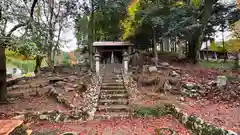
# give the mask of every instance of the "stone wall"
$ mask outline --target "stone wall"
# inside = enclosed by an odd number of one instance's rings
[[[84,102],[85,104],[83,108],[83,112],[86,112],[88,116],[87,120],[93,120],[94,116],[95,113],[97,109],[95,108],[97,108],[99,96],[102,82],[103,79],[102,72],[103,71],[105,67],[102,67],[100,72],[100,76],[98,76],[95,74],[92,75],[91,82],[89,86],[88,87],[86,93],[85,91],[83,95],[84,99]]]
[[[226,130],[222,128],[217,127],[211,124],[204,122],[201,118],[191,115],[189,115],[183,112],[178,108],[177,108],[172,105],[168,105],[167,107],[166,105],[166,110],[169,110],[170,114],[172,114],[175,118],[187,128],[192,131],[195,135],[238,135],[238,134],[230,130]]]
[[[137,88],[137,84],[132,78],[130,73],[126,74],[123,73],[123,82],[125,87],[128,91],[129,97],[129,103],[130,105],[134,104],[134,99],[138,99],[137,98],[139,92]]]

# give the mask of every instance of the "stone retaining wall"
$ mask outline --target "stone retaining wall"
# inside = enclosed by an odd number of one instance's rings
[[[167,105],[166,108],[170,113],[172,115],[177,119],[187,128],[193,132],[194,134],[199,135],[238,135],[238,134],[230,130],[226,130],[222,128],[217,127],[211,124],[204,122],[201,118],[191,115],[190,116],[187,114],[183,112],[178,108],[177,108],[172,105]]]
[[[94,118],[94,115],[97,109],[95,108],[97,108],[99,96],[102,82],[103,78],[102,74],[101,72],[100,76],[98,76],[95,74],[92,75],[91,81],[90,84],[92,85],[89,85],[86,92],[85,91],[83,95],[84,99],[84,102],[85,104],[83,108],[83,112],[86,112],[88,114],[88,118],[86,119],[91,120],[95,119]],[[105,68],[106,67],[102,67],[103,72]]]
[[[137,89],[137,83],[134,81],[130,75],[131,74],[124,74],[123,72],[123,81],[124,87],[128,90],[129,98],[129,103],[130,105],[134,103],[133,100],[136,99],[137,96],[139,92]]]

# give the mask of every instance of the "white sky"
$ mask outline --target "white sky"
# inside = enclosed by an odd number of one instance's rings
[[[64,33],[62,34],[62,38],[63,40],[67,40],[68,41],[64,47],[65,48],[62,48],[63,51],[67,51],[67,52],[75,50],[77,47],[77,41],[75,37],[75,33],[74,35],[75,31],[74,26],[71,26],[71,28],[66,29]]]

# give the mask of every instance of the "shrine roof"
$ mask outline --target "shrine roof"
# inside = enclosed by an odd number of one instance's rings
[[[97,41],[99,42],[95,42],[94,41],[93,46],[97,47],[98,46],[132,46],[133,44],[129,42],[124,42],[118,41],[120,42],[108,41]]]

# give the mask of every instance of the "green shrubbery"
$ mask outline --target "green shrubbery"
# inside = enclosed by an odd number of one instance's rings
[[[15,66],[20,69],[23,69],[26,73],[29,72],[33,72],[35,67],[35,60],[22,60],[9,57],[8,56],[6,60],[7,64],[7,65],[11,65]]]

